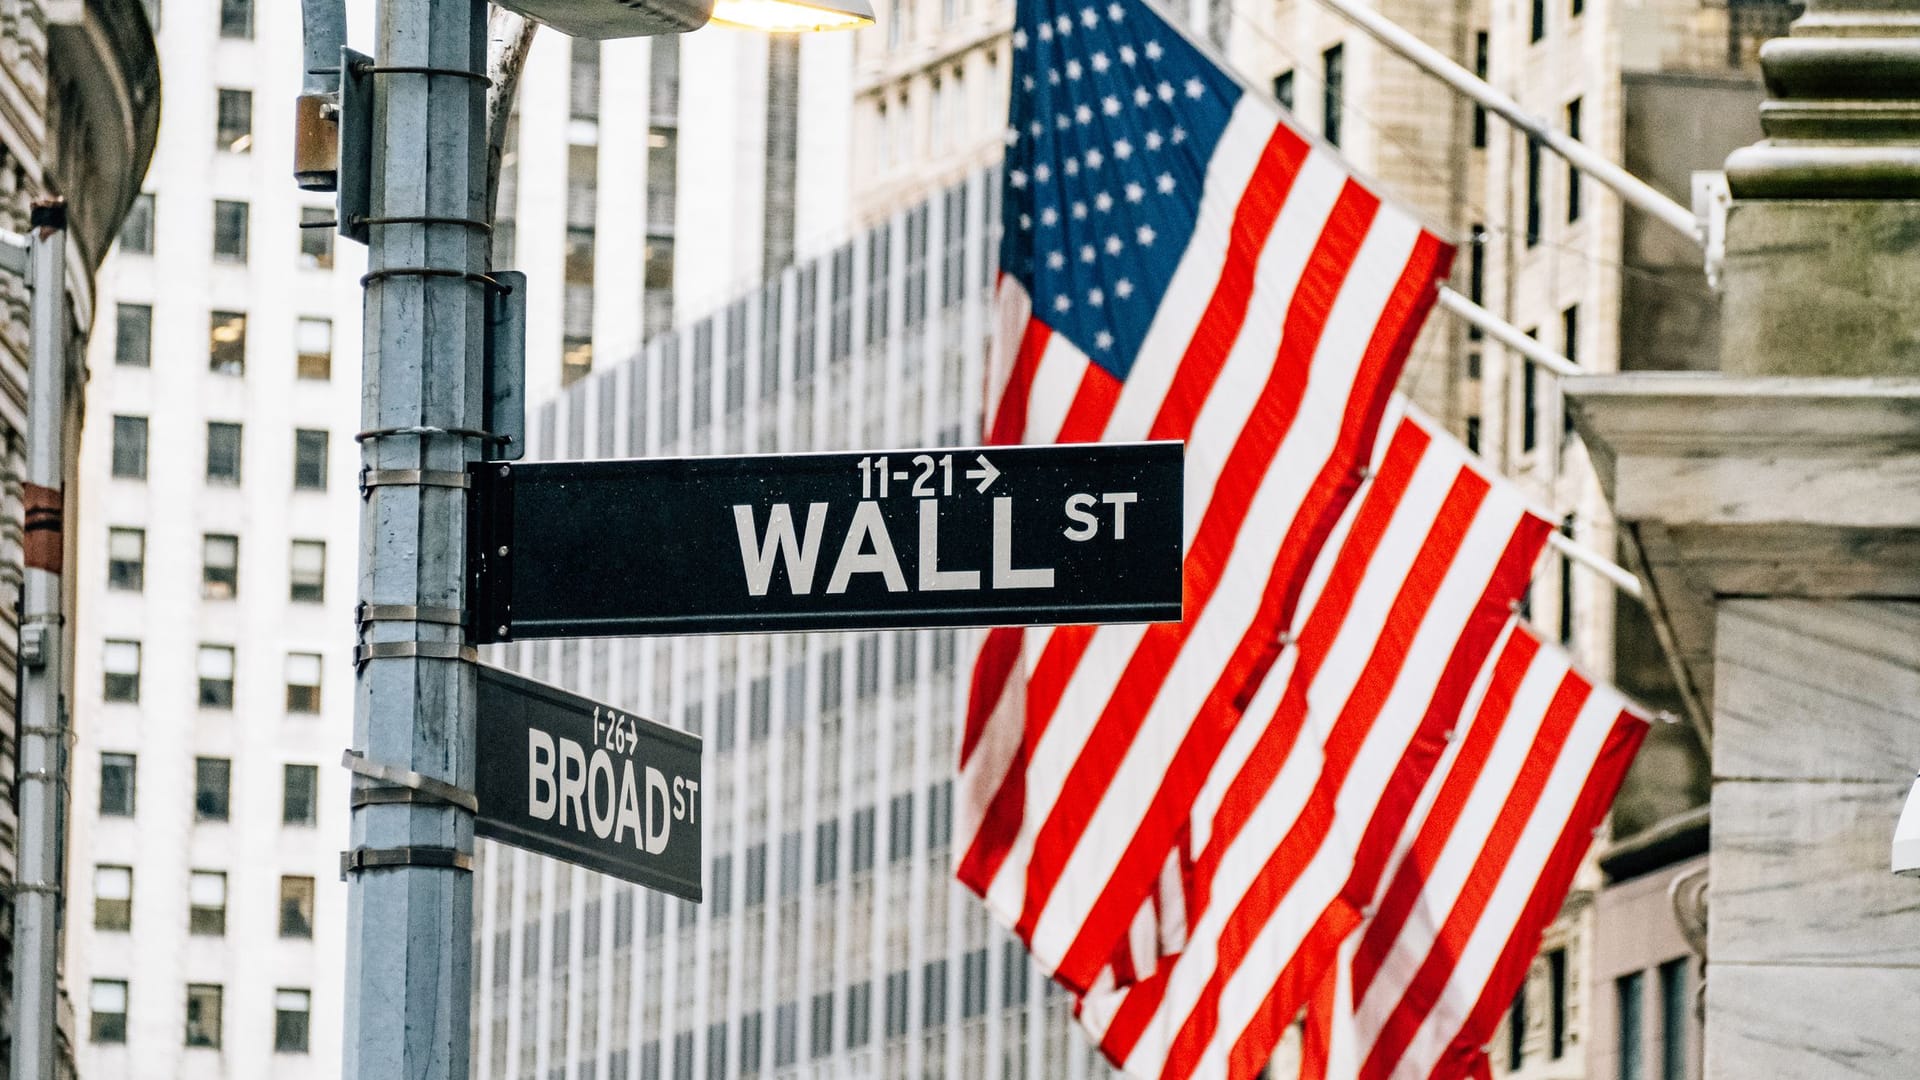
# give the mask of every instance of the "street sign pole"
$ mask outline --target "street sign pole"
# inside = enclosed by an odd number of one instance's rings
[[[360,641],[356,654],[354,745],[358,762],[349,851],[342,857],[349,899],[343,1073],[350,1080],[465,1080],[468,1075],[474,826],[470,797],[475,775],[475,675],[463,637],[466,463],[479,458],[489,254],[484,199],[486,4],[481,0],[381,0],[374,64],[359,70],[373,93],[370,201],[366,220],[340,224],[367,229],[370,262],[365,282],[361,526],[358,582]],[[376,777],[416,775],[426,782],[402,786]]]
[[[11,1075],[22,1080],[52,1080],[57,1075],[59,1055],[56,1035],[58,923],[61,895],[62,820],[65,802],[65,719],[61,696],[64,645],[62,569],[68,311],[65,289],[66,216],[64,203],[39,204],[33,209],[31,339],[27,469],[23,494],[26,504],[19,660],[19,855],[14,907],[14,1037]]]

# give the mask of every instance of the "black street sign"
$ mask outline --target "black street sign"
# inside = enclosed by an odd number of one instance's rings
[[[1178,621],[1182,602],[1182,444],[1165,442],[626,460],[471,466],[470,559],[476,642],[526,638],[1079,623]]]
[[[695,901],[701,900],[701,739],[488,665],[478,665],[477,834]]]

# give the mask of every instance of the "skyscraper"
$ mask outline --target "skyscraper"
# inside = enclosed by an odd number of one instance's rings
[[[167,7],[157,40],[168,78],[158,151],[133,221],[101,274],[80,500],[70,513],[80,537],[68,578],[78,595],[73,808],[67,967],[73,985],[99,988],[82,1008],[80,1063],[85,1075],[338,1075],[346,902],[336,856],[346,845],[348,775],[337,765],[351,733],[356,559],[362,249],[335,236],[331,198],[296,189],[291,174],[291,108],[301,69],[299,6],[224,0]],[[668,325],[693,293],[758,279],[771,235],[786,260],[815,206],[763,198],[770,178],[789,194],[795,161],[768,164],[765,146],[804,158],[807,139],[763,131],[769,116],[799,118],[767,105],[764,80],[734,84],[735,70],[769,67],[766,38],[716,29],[685,37],[592,44],[541,30],[525,73],[495,237],[499,265],[530,272],[529,383],[545,396]],[[780,70],[788,84],[833,65],[803,47]],[[351,4],[351,40],[367,48],[373,5]],[[674,245],[674,236],[725,231],[730,242]]]

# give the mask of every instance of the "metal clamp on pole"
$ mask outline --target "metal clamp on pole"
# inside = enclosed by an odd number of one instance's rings
[[[340,880],[347,881],[349,875],[372,869],[415,867],[449,869],[472,873],[472,855],[447,847],[425,846],[405,846],[392,848],[360,847],[341,853]]]
[[[356,621],[362,628],[370,623],[384,621],[432,623],[442,625],[466,626],[466,611],[460,608],[405,605],[387,605],[369,604],[363,601],[356,606]]]
[[[477,662],[478,654],[474,646],[456,642],[414,641],[364,643],[355,647],[352,660],[357,668],[372,660],[424,658]]]
[[[359,489],[363,499],[372,488],[380,486],[418,486],[466,489],[470,488],[470,481],[466,472],[451,470],[412,469],[375,469],[363,466],[359,478]]]
[[[357,776],[380,781],[386,785],[416,793],[421,798],[403,799],[371,799],[366,802],[397,802],[402,801],[431,802],[458,807],[472,813],[478,813],[478,802],[475,794],[443,781],[414,771],[369,760],[362,752],[350,749],[343,752],[342,765]],[[363,791],[380,791],[378,787],[356,788],[356,796]]]

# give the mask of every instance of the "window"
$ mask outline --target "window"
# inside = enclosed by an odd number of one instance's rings
[[[888,973],[885,990],[885,1035],[890,1039],[905,1035],[909,1026],[909,1004],[908,997],[910,986],[909,973],[904,970]]]
[[[1521,449],[1523,453],[1534,451],[1538,442],[1538,386],[1537,365],[1524,357],[1521,361],[1522,389],[1521,416]],[[1539,333],[1537,329],[1528,331],[1528,336],[1537,338]]]
[[[1583,14],[1584,10],[1584,0],[1570,0],[1569,12],[1571,16],[1577,17]]]
[[[911,856],[913,845],[913,803],[911,793],[902,793],[893,797],[890,808],[889,859],[893,862],[901,861]]]
[[[239,376],[244,375],[245,365],[247,319],[245,313],[213,311],[210,319],[209,370],[217,374]]]
[[[101,760],[99,809],[100,816],[133,816],[136,805],[136,780],[137,760],[134,754],[102,753]]]
[[[89,994],[90,1040],[95,1043],[125,1044],[126,1038],[128,985],[125,980],[92,980]]]
[[[1546,32],[1546,0],[1531,0],[1530,43],[1537,43],[1543,40]]]
[[[1563,645],[1570,645],[1574,631],[1574,601],[1572,559],[1562,553],[1558,561],[1558,586],[1559,594],[1558,617],[1558,640]],[[1563,518],[1559,531],[1570,540],[1574,537],[1575,516],[1570,513]]]
[[[283,876],[280,881],[279,936],[286,938],[311,938],[313,934],[315,887],[315,879],[311,877]]]
[[[814,881],[816,886],[828,885],[837,878],[837,853],[839,830],[837,820],[827,820],[816,823],[816,853]]]
[[[93,889],[95,902],[94,925],[96,929],[108,931],[126,931],[130,929],[131,916],[132,868],[124,866],[99,865],[95,867]]]
[[[214,204],[214,219],[213,254],[215,261],[245,263],[247,258],[249,207],[246,202],[231,200],[216,200]]]
[[[120,251],[124,254],[151,255],[153,251],[155,206],[153,193],[143,193],[136,197],[122,226],[118,239]]]
[[[1570,361],[1577,364],[1579,360],[1579,309],[1577,304],[1568,307],[1562,313],[1562,354]],[[1563,393],[1559,398],[1561,418],[1561,432],[1563,440],[1572,436],[1573,430],[1570,411],[1567,407],[1566,399]]]
[[[231,766],[229,759],[198,757],[195,763],[196,777],[195,813],[198,821],[228,821]]]
[[[184,1044],[188,1047],[220,1048],[221,1043],[222,989],[219,985],[190,984],[187,989],[187,1013]]]
[[[299,490],[325,490],[327,485],[328,432],[324,430],[298,429],[295,434],[294,487]]]
[[[291,545],[290,562],[290,601],[321,603],[324,599],[325,567],[325,543],[321,541],[305,540],[294,540]]]
[[[1618,1080],[1644,1080],[1643,973],[1636,971],[1616,979],[1616,992],[1618,1015],[1617,1048]]]
[[[207,534],[203,536],[203,569],[202,598],[220,600],[231,599],[237,594],[237,554],[238,538],[230,535]]]
[[[951,836],[953,791],[951,781],[944,781],[931,787],[928,792],[927,801],[928,815],[927,840],[929,848],[939,848],[950,842]]]
[[[227,875],[223,872],[196,870],[191,872],[189,886],[189,932],[197,935],[222,936],[225,931],[227,896]]]
[[[1581,213],[1582,178],[1580,170],[1567,164],[1566,220],[1571,223],[1579,220]],[[1581,139],[1582,100],[1575,97],[1565,108],[1565,126],[1568,137],[1576,142]]]
[[[121,478],[145,479],[147,471],[148,422],[146,417],[128,416],[114,416],[113,425],[112,476]]]
[[[961,1019],[972,1019],[987,1013],[989,984],[987,948],[980,948],[967,953],[962,959],[961,1004]]]
[[[1525,243],[1530,249],[1540,242],[1543,216],[1542,197],[1542,149],[1539,140],[1529,137],[1526,144],[1526,194]]]
[[[207,428],[206,478],[209,483],[235,486],[239,485],[241,473],[241,425],[233,423],[209,422]]]
[[[120,366],[149,367],[151,362],[151,333],[152,309],[150,305],[118,304],[116,310],[115,363]]]
[[[217,95],[216,149],[232,153],[244,153],[250,151],[252,144],[251,122],[253,108],[251,92],[245,90],[219,89]]]
[[[1507,1023],[1507,1046],[1508,1072],[1519,1071],[1524,1063],[1528,1016],[1526,1007],[1527,989],[1524,980],[1510,1007]]]
[[[1295,96],[1295,73],[1291,68],[1273,76],[1273,89],[1275,98],[1282,107],[1290,111],[1294,108]]]
[[[1323,53],[1323,101],[1322,134],[1329,143],[1335,146],[1340,144],[1343,113],[1344,57],[1343,45],[1335,45]]]
[[[1686,1019],[1691,1003],[1688,987],[1688,959],[1683,957],[1661,964],[1658,969],[1661,1017],[1661,1065],[1660,1080],[1687,1080],[1688,1036]]]
[[[945,1023],[948,964],[944,958],[926,963],[923,968],[922,1023],[923,1029],[935,1028]]]
[[[283,824],[289,825],[312,826],[316,820],[316,794],[318,767],[310,764],[286,764],[283,773]]]
[[[246,39],[253,37],[253,0],[220,0],[220,36],[224,38]]]
[[[1468,415],[1465,420],[1465,441],[1470,452],[1479,453],[1481,438],[1481,417],[1477,415]]]
[[[848,988],[847,995],[847,1047],[851,1049],[865,1046],[869,1043],[871,1034],[871,1008],[872,982],[868,980]]]
[[[307,1053],[309,1048],[310,991],[295,989],[278,989],[275,993],[275,1051],[283,1053]]]
[[[1567,957],[1565,949],[1561,947],[1547,954],[1550,988],[1550,1057],[1557,1061],[1564,1055],[1568,1026],[1567,1008],[1568,1004]]]
[[[325,207],[302,206],[300,213],[299,263],[304,267],[321,269],[332,268],[334,259],[334,238],[336,230],[335,210]]]
[[[1485,277],[1485,251],[1487,235],[1481,223],[1473,223],[1470,228],[1468,242],[1468,274],[1469,298],[1476,304],[1483,304]],[[1468,333],[1469,340],[1476,341],[1482,339],[1483,331],[1476,325],[1469,324]]]
[[[197,655],[198,701],[201,708],[229,709],[233,708],[233,694],[235,663],[234,648],[227,646],[201,645]]]
[[[723,854],[714,858],[711,863],[711,879],[706,900],[710,904],[712,917],[718,918],[730,915],[732,908],[732,855]]]
[[[1489,74],[1490,35],[1489,31],[1475,31],[1475,74],[1484,81]],[[1488,130],[1487,113],[1484,106],[1475,105],[1473,110],[1472,125],[1472,147],[1483,150],[1487,145]]]
[[[851,825],[852,834],[851,871],[856,874],[871,870],[874,862],[875,846],[874,840],[875,810],[871,805],[855,811]]]
[[[320,712],[322,662],[319,654],[289,653],[286,659],[285,677],[286,681],[286,708],[289,713],[316,713]]]
[[[749,906],[762,904],[765,900],[768,850],[766,843],[762,842],[754,845],[745,852],[744,875],[745,904]]]
[[[810,1057],[816,1060],[829,1055],[832,1051],[834,1000],[832,992],[814,994],[811,1004],[810,1045]]]
[[[108,539],[109,569],[108,588],[136,592],[143,590],[144,576],[145,535],[143,529],[129,528],[110,528]]]
[[[137,703],[139,699],[141,667],[141,644],[135,641],[109,640],[104,643],[103,658],[104,677],[103,700],[110,702]]]
[[[320,318],[300,318],[296,327],[296,344],[297,356],[296,377],[303,380],[326,380],[330,378],[333,337],[331,320]]]

